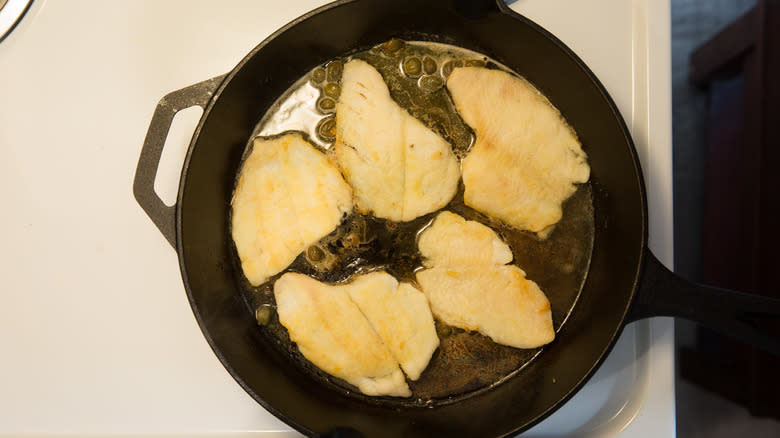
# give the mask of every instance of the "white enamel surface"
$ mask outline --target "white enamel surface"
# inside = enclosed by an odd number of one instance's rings
[[[0,305],[0,436],[92,435],[135,436],[241,436],[261,432],[263,436],[297,436],[252,400],[229,376],[205,342],[191,313],[180,277],[175,253],[133,199],[131,185],[137,159],[155,104],[168,92],[229,71],[251,49],[280,26],[323,3],[319,0],[259,3],[249,0],[220,3],[182,0],[154,1],[37,0],[17,27],[0,45],[0,197],[4,206],[0,219],[2,249]],[[632,130],[643,163],[650,200],[650,245],[661,259],[671,265],[672,229],[669,52],[669,4],[647,0],[519,0],[511,6],[555,33],[590,66],[612,94]],[[612,353],[592,380],[561,410],[529,431],[528,436],[672,436],[674,432],[673,343],[671,320],[661,319],[629,325]]]

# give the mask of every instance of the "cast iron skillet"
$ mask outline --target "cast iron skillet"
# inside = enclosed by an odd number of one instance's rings
[[[667,271],[647,249],[647,215],[645,191],[640,166],[629,133],[611,98],[586,65],[559,40],[535,24],[509,10],[500,0],[461,1],[455,0],[342,0],[304,15],[266,39],[227,74],[172,93],[163,98],[155,111],[138,164],[134,185],[135,198],[179,254],[182,276],[195,317],[213,350],[237,382],[266,409],[306,435],[427,436],[500,436],[523,431],[555,411],[583,385],[604,359],[627,322],[660,314],[688,318],[778,354],[780,342],[756,327],[760,319],[780,316],[780,301],[694,285]],[[590,270],[576,306],[554,340],[529,366],[489,391],[482,391],[458,401],[429,408],[375,405],[319,385],[263,340],[255,319],[238,293],[227,221],[233,185],[244,148],[256,123],[278,96],[305,72],[330,59],[395,37],[412,40],[432,40],[456,45],[487,54],[520,73],[539,88],[564,115],[580,136],[590,161],[596,228]],[[167,131],[176,112],[196,104],[206,109],[192,139],[183,168],[176,206],[166,207],[154,192],[154,178]]]

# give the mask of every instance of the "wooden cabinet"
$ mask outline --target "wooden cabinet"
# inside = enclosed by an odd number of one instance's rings
[[[706,139],[708,148],[705,186],[701,265],[703,283],[780,298],[780,0],[759,0],[754,8],[696,50],[690,57],[690,81],[709,90]],[[699,328],[697,348],[680,351],[679,370],[683,377],[746,406],[754,415],[780,417],[780,358]],[[769,330],[780,336],[780,321],[765,321]]]

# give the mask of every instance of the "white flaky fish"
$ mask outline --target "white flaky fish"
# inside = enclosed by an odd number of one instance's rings
[[[400,283],[383,270],[357,276],[348,283],[340,284],[323,283],[302,274],[286,273],[273,285],[280,323],[285,327],[303,355],[317,367],[358,387],[361,392],[371,395],[410,396],[410,391],[398,366],[400,366],[411,380],[417,380],[426,367],[439,343],[430,309],[425,295],[408,283]]]
[[[383,341],[387,346],[406,374],[412,380],[417,380],[428,364],[439,342],[430,308],[427,299],[423,293],[410,284],[403,282],[399,284],[395,278],[384,272],[375,272],[355,278],[348,286],[348,293]]]
[[[391,98],[388,88],[379,72],[363,60],[350,60],[344,67],[341,82],[342,91],[336,106],[336,136],[334,152],[347,180],[353,186],[357,207],[361,212],[396,221],[407,221],[442,208],[455,196],[460,176],[459,164],[449,143],[403,109]]]
[[[288,134],[275,138],[255,138],[251,152],[243,164],[232,203],[232,234],[245,276],[252,285],[260,285],[291,264],[298,255],[309,246],[334,230],[353,206],[352,191],[336,167],[329,158],[297,134]]]
[[[291,341],[296,343],[299,350],[306,359],[325,372],[353,384],[366,395],[377,396],[382,395],[408,397],[411,393],[403,374],[391,352],[377,334],[348,293],[348,285],[331,285],[297,273],[285,273],[274,283],[274,291],[280,323],[288,330]]]
[[[590,170],[587,160],[575,133],[552,104],[527,81],[502,71],[480,67],[463,67],[454,69],[447,81],[447,87],[462,118],[476,133],[475,143],[461,164],[465,189],[464,198],[466,204],[515,228],[534,232],[545,238],[562,216],[562,203],[575,192],[577,183],[588,182]]]
[[[418,244],[425,268],[417,273],[416,278],[428,300],[433,314],[447,324],[468,330],[477,331],[489,337],[498,343],[518,348],[534,348],[551,342],[555,336],[550,305],[546,296],[536,283],[526,278],[525,272],[516,266],[506,264],[512,261],[511,250],[492,229],[475,221],[468,221],[456,214],[446,211],[439,214],[431,225],[421,233]]]

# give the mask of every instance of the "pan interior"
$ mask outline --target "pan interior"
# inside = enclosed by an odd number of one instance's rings
[[[259,317],[256,340],[274,348],[303,373],[333,390],[368,403],[389,406],[433,406],[450,403],[484,392],[517,373],[534,360],[544,348],[520,349],[499,345],[479,333],[466,331],[435,321],[441,344],[418,381],[408,381],[414,395],[408,399],[365,397],[350,385],[319,370],[301,355],[278,320],[273,297],[273,284],[284,272],[299,272],[320,280],[334,283],[347,281],[355,274],[383,268],[401,281],[414,281],[414,272],[422,266],[416,243],[417,234],[433,220],[435,212],[406,223],[397,223],[353,212],[336,230],[297,258],[292,265],[259,287],[252,287],[243,276],[235,248],[232,252],[233,270],[248,312]],[[474,65],[503,70],[519,75],[497,61],[483,54],[447,44],[393,40],[378,46],[331,60],[305,74],[281,95],[256,126],[244,152],[248,156],[254,136],[274,136],[290,131],[299,131],[326,154],[333,140],[327,130],[334,116],[330,105],[322,105],[323,99],[334,99],[333,84],[338,85],[341,66],[351,58],[364,59],[378,69],[388,85],[392,98],[411,114],[449,141],[461,159],[473,143],[473,133],[458,115],[443,83],[452,67]],[[504,225],[464,205],[462,182],[456,197],[444,209],[492,227],[509,245],[514,255],[513,263],[525,271],[528,278],[538,283],[551,302],[554,328],[558,333],[572,310],[586,280],[593,249],[595,228],[591,183],[583,184],[565,204],[563,218],[546,240]],[[408,74],[409,59],[420,60],[420,73]]]

